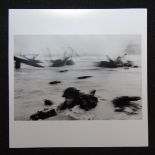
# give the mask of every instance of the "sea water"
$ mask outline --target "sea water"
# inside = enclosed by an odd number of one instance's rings
[[[127,119],[142,119],[142,114],[140,109],[137,114],[131,115],[121,112],[116,112],[113,105],[111,101],[116,97],[123,96],[141,96],[142,89],[141,86],[141,76],[140,56],[135,56],[130,56],[130,59],[140,66],[137,68],[108,68],[96,67],[96,63],[104,59],[100,57],[83,57],[73,58],[75,65],[70,66],[56,67],[50,67],[38,68],[24,65],[24,64],[21,65],[21,69],[14,71],[14,112],[15,120],[29,120],[30,115],[31,115],[39,110],[43,110],[45,108],[51,108],[44,105],[44,99],[48,99],[53,101],[54,105],[51,106],[54,108],[58,105],[64,101],[64,99],[62,96],[64,90],[69,87],[74,87],[78,89],[83,92],[88,93],[95,88],[96,94],[99,100],[98,106],[90,112],[93,117],[92,119],[99,120],[104,120]],[[70,119],[66,113],[63,113],[59,115],[48,119],[49,120],[66,120]],[[62,81],[59,84],[51,85],[48,83],[55,80]],[[80,76],[93,76],[86,79],[76,79]],[[66,72],[58,72],[61,70],[69,70]],[[141,104],[141,100],[136,103]]]

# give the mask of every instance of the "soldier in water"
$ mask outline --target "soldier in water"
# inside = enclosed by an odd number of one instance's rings
[[[67,109],[71,109],[75,106],[80,106],[78,107],[87,111],[91,109],[96,107],[97,106],[98,98],[94,96],[96,91],[97,90],[93,90],[89,93],[91,94],[86,94],[81,92],[75,88],[73,87],[68,87],[64,92],[62,96],[63,97],[65,98],[65,101],[59,105],[54,109],[39,111],[36,113],[30,116],[30,118],[31,120],[46,119],[50,117],[56,116],[57,115],[63,111]],[[48,101],[50,101],[49,99]],[[46,101],[47,103],[47,100]]]
[[[86,110],[86,111],[91,109],[95,107],[96,107],[98,101],[97,97],[94,96],[96,91],[97,90],[93,90],[89,93],[91,94],[85,94],[80,92],[80,91],[73,87],[71,87],[67,88],[64,92],[63,96],[65,99],[65,101],[56,108],[59,110],[70,109],[77,105],[82,109]]]

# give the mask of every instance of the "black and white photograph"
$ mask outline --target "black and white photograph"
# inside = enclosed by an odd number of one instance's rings
[[[147,9],[10,9],[9,12],[9,148],[16,148],[60,147],[115,147],[148,146],[148,132],[147,89]]]
[[[15,120],[97,120],[137,120],[142,119],[142,106],[141,69],[141,35],[16,35],[14,38],[14,89],[14,112]]]

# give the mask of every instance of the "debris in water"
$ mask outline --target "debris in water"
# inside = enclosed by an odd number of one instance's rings
[[[51,84],[57,84],[62,82],[60,81],[56,81],[58,80],[50,82],[48,83]]]
[[[92,77],[93,76],[79,76],[81,77],[77,77],[77,79],[84,79]]]
[[[15,66],[16,69],[20,69],[21,67],[21,65],[22,63],[27,65],[35,67],[39,67],[43,68],[44,67],[39,64],[39,59],[38,61],[34,59],[33,61],[33,59],[29,59],[22,56],[23,57],[19,56],[14,56]]]
[[[112,59],[107,55],[106,56],[108,60],[109,61],[101,61],[97,63],[97,67],[114,68],[123,67],[125,67],[125,70],[127,66],[128,67],[138,68],[138,66],[135,66],[132,61],[128,60],[124,61],[123,58],[128,54],[126,53],[124,54],[122,55],[124,56],[119,56],[115,59],[114,60]]]
[[[39,111],[36,113],[31,115],[30,118],[32,120],[39,120],[39,119],[43,120],[53,116],[56,116],[57,114],[56,110],[55,109],[47,110],[43,109],[45,110]]]
[[[45,99],[44,101],[44,105],[48,105],[46,106],[50,105],[53,105],[54,103],[50,100]]]
[[[141,97],[137,96],[120,96],[122,97],[117,97],[113,100],[112,101],[115,108],[115,112],[126,112],[128,114],[137,114],[134,112],[138,111],[139,108],[140,110],[140,105],[139,105],[133,101],[137,101],[141,99]]]
[[[132,67],[134,68],[138,68],[138,66],[136,65],[134,66]]]
[[[62,72],[67,72],[69,70],[60,70],[59,72],[64,73]]]
[[[65,52],[64,54],[64,57],[61,59],[59,59],[51,60],[51,64],[52,63],[51,67],[60,67],[68,65],[74,65],[75,64],[73,60],[72,59],[72,55],[70,56],[66,56]]]

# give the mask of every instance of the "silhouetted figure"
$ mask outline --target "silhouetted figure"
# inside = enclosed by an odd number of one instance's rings
[[[69,109],[72,108],[77,105],[81,108],[87,111],[88,110],[89,110],[96,107],[98,100],[98,98],[94,96],[95,94],[95,90],[94,90],[88,94],[81,93],[80,91],[73,87],[71,87],[67,88],[64,92],[63,97],[65,98],[65,102],[58,106],[58,110],[63,110],[69,108]]]
[[[64,92],[62,96],[63,97],[65,98],[65,101],[59,105],[54,109],[45,109],[36,113],[32,114],[30,117],[31,120],[48,119],[46,118],[52,117],[57,115],[62,111],[67,109],[71,109],[75,106],[80,106],[78,107],[87,111],[91,109],[96,107],[97,106],[98,98],[94,96],[96,91],[97,90],[93,90],[89,93],[91,94],[86,94],[82,93],[77,89],[73,87],[68,87]],[[49,100],[45,100],[48,104],[50,103]]]
[[[115,108],[115,111],[118,112],[125,112],[127,111],[124,111],[126,107],[130,108],[131,110],[131,112],[127,112],[129,114],[135,114],[134,112],[138,110],[140,107],[137,103],[134,102],[137,101],[141,99],[141,97],[137,96],[120,96],[122,97],[117,97],[114,99],[112,101]]]

